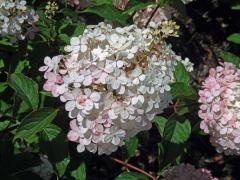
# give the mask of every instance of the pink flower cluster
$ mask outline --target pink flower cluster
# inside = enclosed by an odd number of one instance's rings
[[[168,170],[163,180],[218,180],[218,178],[216,178],[212,177],[211,173],[209,170],[201,168],[202,169],[197,169],[193,166],[189,164],[180,164],[180,165],[172,167],[172,168]]]
[[[223,152],[228,155],[234,154],[239,155],[240,153],[240,89],[240,70],[236,68],[236,66],[230,63],[226,62],[215,68],[210,69],[209,75],[203,83],[202,88],[204,88],[198,92],[200,97],[199,102],[201,104],[199,112],[199,117],[202,119],[200,127],[205,131],[203,132],[210,134],[210,139],[211,143],[215,146],[219,152]]]
[[[180,60],[171,49],[159,36],[154,36],[151,29],[139,29],[135,25],[113,28],[110,24],[99,23],[101,24],[88,26],[82,35],[71,39],[70,45],[65,46],[66,55],[59,55],[52,58],[46,57],[44,61],[45,65],[39,69],[45,72],[44,77],[47,80],[44,85],[44,89],[51,92],[55,97],[60,96],[60,100],[65,103],[65,108],[69,113],[69,117],[73,119],[70,123],[70,130],[68,134],[68,140],[80,143],[77,147],[78,152],[82,152],[86,149],[91,152],[101,154],[110,154],[124,144],[124,140],[144,130],[150,129],[156,114],[161,113],[164,108],[171,102],[170,88],[169,84],[174,81],[173,71],[176,63],[176,59]]]

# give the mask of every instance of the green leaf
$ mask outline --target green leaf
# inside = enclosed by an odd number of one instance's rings
[[[4,68],[4,63],[3,59],[0,59],[0,69]]]
[[[7,128],[10,123],[10,121],[6,120],[7,121],[0,122],[0,131],[5,130],[3,129]]]
[[[177,66],[176,64],[174,73],[176,81],[177,82],[182,82],[188,84],[189,84],[190,80],[189,74],[188,73],[185,67],[181,62],[177,61]]]
[[[96,6],[102,5],[105,4],[111,4],[112,6],[113,2],[112,0],[95,0],[94,3]]]
[[[92,13],[97,15],[107,20],[114,22],[116,22],[122,25],[125,25],[128,18],[128,15],[124,15],[120,13],[122,12],[118,10],[115,6],[108,4],[103,4],[103,5],[92,7],[90,7],[81,12],[84,13]]]
[[[30,68],[30,64],[28,60],[22,60],[24,61],[19,61],[15,70],[15,73],[22,73],[22,71],[26,68]]]
[[[62,42],[63,41],[65,44],[69,44],[70,42],[70,37],[66,34],[59,34],[59,36],[58,36]]]
[[[0,93],[4,92],[7,87],[7,83],[3,82],[1,82],[0,85]]]
[[[144,175],[140,173],[136,172],[124,172],[122,173],[115,178],[115,180],[148,180],[148,178]]]
[[[233,6],[230,8],[233,10],[240,10],[240,4],[237,4]]]
[[[127,154],[127,159],[129,159],[134,156],[135,156],[136,150],[137,150],[138,142],[138,138],[135,136],[130,138],[125,142],[125,146]]]
[[[28,105],[25,101],[22,101],[19,107],[18,112],[19,114],[27,112],[29,110],[29,106]]]
[[[27,115],[22,121],[16,132],[15,139],[18,138],[22,138],[31,141],[31,140],[36,134],[36,133],[40,132],[50,124],[56,116],[58,111],[58,109],[48,108],[42,108]]]
[[[67,157],[62,160],[62,161],[55,163],[55,166],[58,172],[58,174],[61,178],[63,176],[70,161],[70,159],[71,158]]]
[[[60,128],[57,126],[53,124],[50,124],[50,125],[44,128],[43,129],[43,135],[45,140],[51,141],[57,137],[60,133],[61,132],[61,128]]]
[[[239,44],[240,44],[240,33],[233,33],[235,34],[230,34],[232,35],[228,36],[227,40],[234,43]]]
[[[38,92],[38,84],[34,81],[31,79],[20,73],[14,73],[9,76],[8,83],[9,84],[11,88],[13,88],[20,97],[31,107],[35,110],[38,108],[39,99]]]
[[[238,67],[240,67],[240,57],[239,57],[236,55],[230,52],[222,51],[220,54],[220,56],[223,60],[234,64]]]
[[[169,0],[160,0],[158,1],[159,5],[163,6],[164,5],[167,3],[168,3]]]
[[[189,85],[185,83],[180,82],[176,82],[172,84],[171,85],[171,93],[173,97],[173,99],[182,98],[190,99],[192,100],[196,100],[197,98],[197,94],[195,90],[196,89],[194,89]]]
[[[127,5],[126,11],[125,9],[122,14],[124,15],[128,15],[130,13],[134,13],[132,12],[138,11],[145,8],[146,7],[151,4],[154,4],[151,2],[145,2],[147,3],[143,2],[140,2],[136,0],[131,0]]]
[[[77,24],[77,25],[74,31],[73,36],[77,36],[78,37],[80,35],[82,35],[86,27],[86,25],[84,24]]]
[[[77,180],[85,180],[86,178],[86,167],[85,163],[81,163],[81,165],[75,170],[71,172],[71,176],[75,178]]]
[[[168,120],[165,118],[161,116],[158,116],[155,122],[159,132],[162,137],[163,135],[164,129]]]
[[[40,91],[40,94],[45,95],[43,96],[53,97],[52,93],[50,92],[44,91]]]
[[[191,131],[191,126],[189,121],[187,120],[181,121],[181,122],[174,119],[170,120],[168,120],[165,126],[163,134],[163,139],[167,141],[172,143],[179,144],[184,143],[189,138]]]

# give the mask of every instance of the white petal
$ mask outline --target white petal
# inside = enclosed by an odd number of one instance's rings
[[[77,146],[77,151],[80,153],[84,151],[85,150],[85,146],[80,144]]]
[[[94,101],[94,102],[98,102],[99,101],[101,97],[99,93],[95,92],[94,92],[90,95],[90,99]]]
[[[93,109],[93,105],[94,105],[92,100],[88,99],[90,100],[86,100],[85,105],[85,110],[89,111]]]
[[[81,52],[83,52],[83,53],[87,51],[88,47],[85,45],[81,45],[80,50],[81,48]]]
[[[113,80],[111,84],[111,87],[115,90],[119,88],[120,86],[120,82],[117,80]]]
[[[120,141],[120,138],[116,136],[114,136],[112,140],[112,144],[117,145],[119,145]]]
[[[65,109],[68,111],[72,111],[75,107],[76,106],[76,102],[74,101],[68,101],[65,105]]]
[[[70,44],[74,46],[81,44],[80,43],[80,41],[78,37],[72,37],[70,41]]]
[[[92,77],[90,76],[85,76],[85,78],[83,82],[83,83],[85,86],[89,86],[92,82]]]
[[[108,113],[109,118],[113,120],[118,118],[118,117],[114,112],[114,110],[109,110]]]

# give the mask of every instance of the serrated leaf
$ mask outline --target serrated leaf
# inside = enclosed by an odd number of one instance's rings
[[[177,82],[182,82],[188,84],[189,84],[190,80],[189,74],[188,73],[185,67],[181,62],[177,61],[177,65],[175,67],[174,73],[176,81]]]
[[[125,142],[125,146],[127,157],[125,158],[129,159],[134,156],[135,156],[136,150],[137,150],[138,142],[138,138],[135,136],[130,138]]]
[[[91,7],[88,8],[81,12],[84,13],[92,13],[97,15],[107,20],[114,22],[116,22],[122,25],[125,25],[128,18],[128,15],[124,15],[120,13],[122,12],[120,11],[114,6],[110,4],[103,4],[103,5]]]
[[[233,33],[235,34],[230,34],[232,35],[228,36],[227,40],[234,43],[239,44],[240,44],[240,33]]]
[[[38,90],[38,84],[34,81],[26,76],[20,73],[14,73],[9,76],[8,83],[9,84],[11,88],[13,88],[20,97],[23,100],[31,107],[35,110],[38,108],[39,99]]]
[[[86,178],[86,167],[85,163],[81,163],[81,165],[75,170],[71,172],[71,176],[75,178],[77,180],[85,180]]]
[[[44,128],[43,129],[43,135],[45,140],[51,141],[57,137],[60,133],[61,132],[61,128],[60,128],[57,126],[53,124],[50,124],[50,125]]]
[[[115,178],[115,180],[148,180],[148,178],[144,175],[140,173],[136,172],[124,172],[122,173]]]
[[[7,128],[10,123],[11,122],[7,120],[2,122],[0,120],[0,131],[5,130],[3,129]]]
[[[179,144],[184,143],[189,138],[191,131],[191,126],[189,121],[187,120],[181,121],[181,122],[174,119],[172,120],[168,120],[165,126],[163,134],[163,139],[167,141],[172,143]]]
[[[165,118],[161,116],[159,116],[157,117],[155,122],[159,132],[162,137],[163,135],[164,129],[166,124],[168,120]]]
[[[58,172],[58,174],[61,178],[63,176],[70,161],[70,159],[71,158],[67,157],[62,160],[62,161],[55,163],[55,166]]]
[[[189,85],[185,83],[180,82],[176,82],[176,83],[171,84],[171,93],[173,97],[173,99],[182,98],[190,99],[192,100],[196,100],[197,98],[197,94],[195,89],[194,89]]]
[[[16,132],[15,139],[18,138],[22,138],[27,140],[31,140],[36,134],[37,133],[41,131],[51,123],[56,116],[58,111],[58,109],[48,108],[42,108],[27,115],[22,121]]]
[[[220,56],[223,60],[234,64],[238,67],[240,67],[240,57],[230,52],[222,51],[220,54]]]

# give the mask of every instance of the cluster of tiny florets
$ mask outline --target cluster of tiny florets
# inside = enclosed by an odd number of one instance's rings
[[[197,169],[193,166],[189,164],[180,164],[180,165],[172,167],[172,168],[168,170],[163,180],[218,180],[218,178],[214,178],[209,170],[203,168],[199,169]]]
[[[35,24],[38,20],[38,17],[33,9],[29,9],[26,5],[26,1],[24,0],[0,0],[0,36],[11,36],[14,40],[17,39],[23,39],[27,37],[25,36],[30,36],[28,37],[33,38],[34,34],[37,30]]]
[[[211,143],[215,146],[219,152],[223,152],[227,154],[233,154],[240,155],[240,70],[236,68],[236,66],[230,63],[225,63],[220,66],[210,69],[209,73],[209,77],[207,77],[202,86],[202,90],[199,91],[199,97],[200,95],[199,103],[201,103],[199,114],[200,118],[202,119],[200,128],[204,130],[204,132],[210,134],[210,139]]]
[[[87,150],[94,153],[98,151],[99,154],[109,154],[124,144],[124,140],[135,135],[141,131],[150,129],[156,114],[161,113],[166,106],[171,102],[170,87],[170,83],[174,81],[173,72],[177,57],[168,45],[157,36],[152,36],[152,29],[139,29],[134,25],[114,28],[108,24],[101,23],[97,25],[88,26],[81,36],[72,38],[70,44],[65,47],[66,55],[60,55],[52,58],[46,57],[44,61],[46,65],[40,68],[40,71],[45,71],[44,76],[47,80],[44,85],[44,90],[52,92],[53,96],[60,96],[60,100],[66,103],[65,108],[69,113],[69,117],[73,119],[70,123],[70,130],[68,134],[68,139],[79,143],[76,149],[80,152]]]

